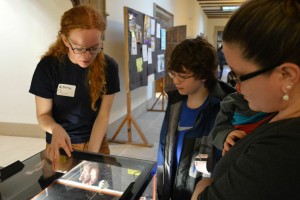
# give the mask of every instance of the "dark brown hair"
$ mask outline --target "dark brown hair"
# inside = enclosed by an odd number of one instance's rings
[[[262,68],[274,67],[286,62],[291,62],[300,66],[300,0],[250,0],[243,4],[232,16],[225,27],[223,34],[223,41],[226,43],[236,45],[241,49],[244,58],[257,64]]]
[[[217,80],[216,74],[217,68],[217,54],[215,48],[204,38],[199,36],[193,39],[187,39],[185,40],[175,47],[171,55],[168,65],[168,70],[181,73],[184,72],[189,72],[193,73],[196,79],[206,79],[205,83],[205,87],[209,90],[216,84]]]

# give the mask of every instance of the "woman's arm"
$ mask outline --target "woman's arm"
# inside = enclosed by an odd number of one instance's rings
[[[210,178],[204,178],[198,182],[196,186],[193,194],[191,200],[197,200],[199,194],[203,191],[204,191],[204,189],[212,183],[212,179]]]
[[[41,128],[52,135],[52,138],[50,146],[47,153],[50,159],[53,160],[59,158],[59,149],[62,147],[69,157],[71,156],[72,147],[71,145],[71,141],[68,135],[64,129],[58,124],[55,121],[52,115],[52,111],[53,103],[52,99],[48,99],[37,96],[35,96],[36,108],[36,114],[38,122]]]
[[[92,131],[90,138],[88,147],[88,151],[94,152],[98,153],[100,149],[101,144],[104,136],[106,133],[108,127],[111,108],[112,107],[115,94],[110,94],[112,95],[104,95],[102,100],[99,112],[93,126]]]

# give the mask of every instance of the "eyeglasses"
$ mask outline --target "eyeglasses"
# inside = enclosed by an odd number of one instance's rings
[[[103,49],[103,47],[99,47],[98,45],[98,47],[84,48],[73,48],[73,47],[70,42],[68,38],[67,40],[71,48],[75,54],[83,54],[87,52],[88,51],[92,54],[96,54],[100,53]]]
[[[234,71],[229,72],[228,77],[228,83],[229,83],[233,86],[237,85],[236,84],[246,80],[250,79],[254,77],[262,74],[266,72],[274,69],[278,66],[280,65],[276,65],[275,67],[271,67],[258,70],[241,76],[236,75]]]
[[[184,82],[185,80],[194,76],[193,74],[188,76],[184,76],[177,74],[179,73],[173,72],[168,72],[168,74],[172,79],[177,78],[178,81],[180,82]]]

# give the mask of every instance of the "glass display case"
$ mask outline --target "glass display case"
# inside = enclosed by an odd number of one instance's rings
[[[12,199],[20,197],[30,198],[38,200],[45,199],[96,199],[111,200],[120,199],[125,200],[148,199],[147,196],[152,196],[152,191],[144,192],[150,182],[154,173],[155,162],[130,158],[89,153],[78,151],[74,151],[71,158],[62,155],[58,161],[54,163],[44,159],[43,152],[38,156],[29,159],[39,160],[38,157],[41,158],[39,162],[32,163],[30,169],[26,168],[26,160],[24,169],[20,172],[23,176],[17,174],[6,180],[0,184],[1,188],[0,190],[3,199]],[[28,186],[30,184],[40,186],[31,191],[31,196],[24,193],[25,189],[15,188],[15,194],[12,188],[14,186],[9,182],[21,181]],[[39,171],[40,176],[35,175],[33,181],[27,174]],[[20,195],[20,190],[24,190]]]

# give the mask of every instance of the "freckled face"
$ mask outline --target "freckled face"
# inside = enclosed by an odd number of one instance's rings
[[[67,38],[63,36],[62,37],[65,44],[65,45],[69,47],[69,50],[68,55],[71,61],[76,64],[80,65],[82,68],[86,68],[90,65],[97,55],[98,54],[93,54],[89,51],[84,52],[86,53],[80,54],[75,54],[72,48],[90,48],[99,47],[99,45],[102,45],[101,36],[101,31],[97,29],[86,29],[88,30],[74,29],[76,30],[72,30]]]

